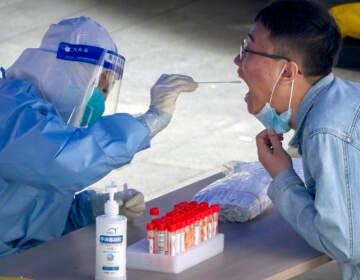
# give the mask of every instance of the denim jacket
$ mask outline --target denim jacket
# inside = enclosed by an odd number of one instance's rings
[[[296,147],[302,157],[305,183],[298,177],[293,169],[283,171],[275,177],[268,189],[268,194],[285,220],[314,248],[326,254],[338,262],[341,268],[344,279],[360,279],[360,84],[335,78],[332,73],[323,78],[310,89],[303,99],[299,107],[296,118],[296,132],[289,144]]]

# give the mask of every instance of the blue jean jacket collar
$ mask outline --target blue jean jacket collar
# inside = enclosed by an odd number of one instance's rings
[[[302,127],[305,121],[307,113],[308,113],[312,106],[316,97],[317,97],[319,93],[323,91],[324,88],[329,86],[333,81],[334,77],[333,73],[331,73],[324,77],[320,80],[313,86],[310,89],[305,95],[302,101],[301,102],[297,112],[296,121],[296,130],[294,135],[289,143],[290,146],[294,147],[298,147],[300,143],[302,134]]]

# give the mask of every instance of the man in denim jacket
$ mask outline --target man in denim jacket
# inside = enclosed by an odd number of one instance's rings
[[[257,135],[258,158],[274,179],[267,192],[281,214],[304,239],[313,247],[336,260],[340,266],[344,279],[360,279],[360,114],[360,84],[335,78],[332,71],[340,46],[340,35],[335,23],[327,10],[312,2],[305,0],[279,0],[272,3],[261,10],[255,18],[255,25],[241,45],[240,55],[235,58],[239,76],[248,84],[249,92],[245,99],[250,113],[254,115],[268,128]],[[298,177],[293,168],[291,159],[282,146],[282,134],[293,128],[296,132],[289,145],[297,148],[302,157],[305,183]]]

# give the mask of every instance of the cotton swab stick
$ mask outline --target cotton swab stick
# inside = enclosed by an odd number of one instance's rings
[[[202,84],[222,84],[237,83],[241,83],[241,81],[198,81],[195,83]]]

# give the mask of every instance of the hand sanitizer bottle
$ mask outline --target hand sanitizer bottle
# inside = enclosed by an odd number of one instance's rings
[[[96,271],[95,280],[126,280],[126,248],[127,240],[126,236],[127,228],[127,217],[119,215],[119,204],[114,200],[114,196],[117,190],[117,186],[113,183],[105,188],[109,195],[109,199],[105,204],[104,215],[98,216],[96,219]]]

